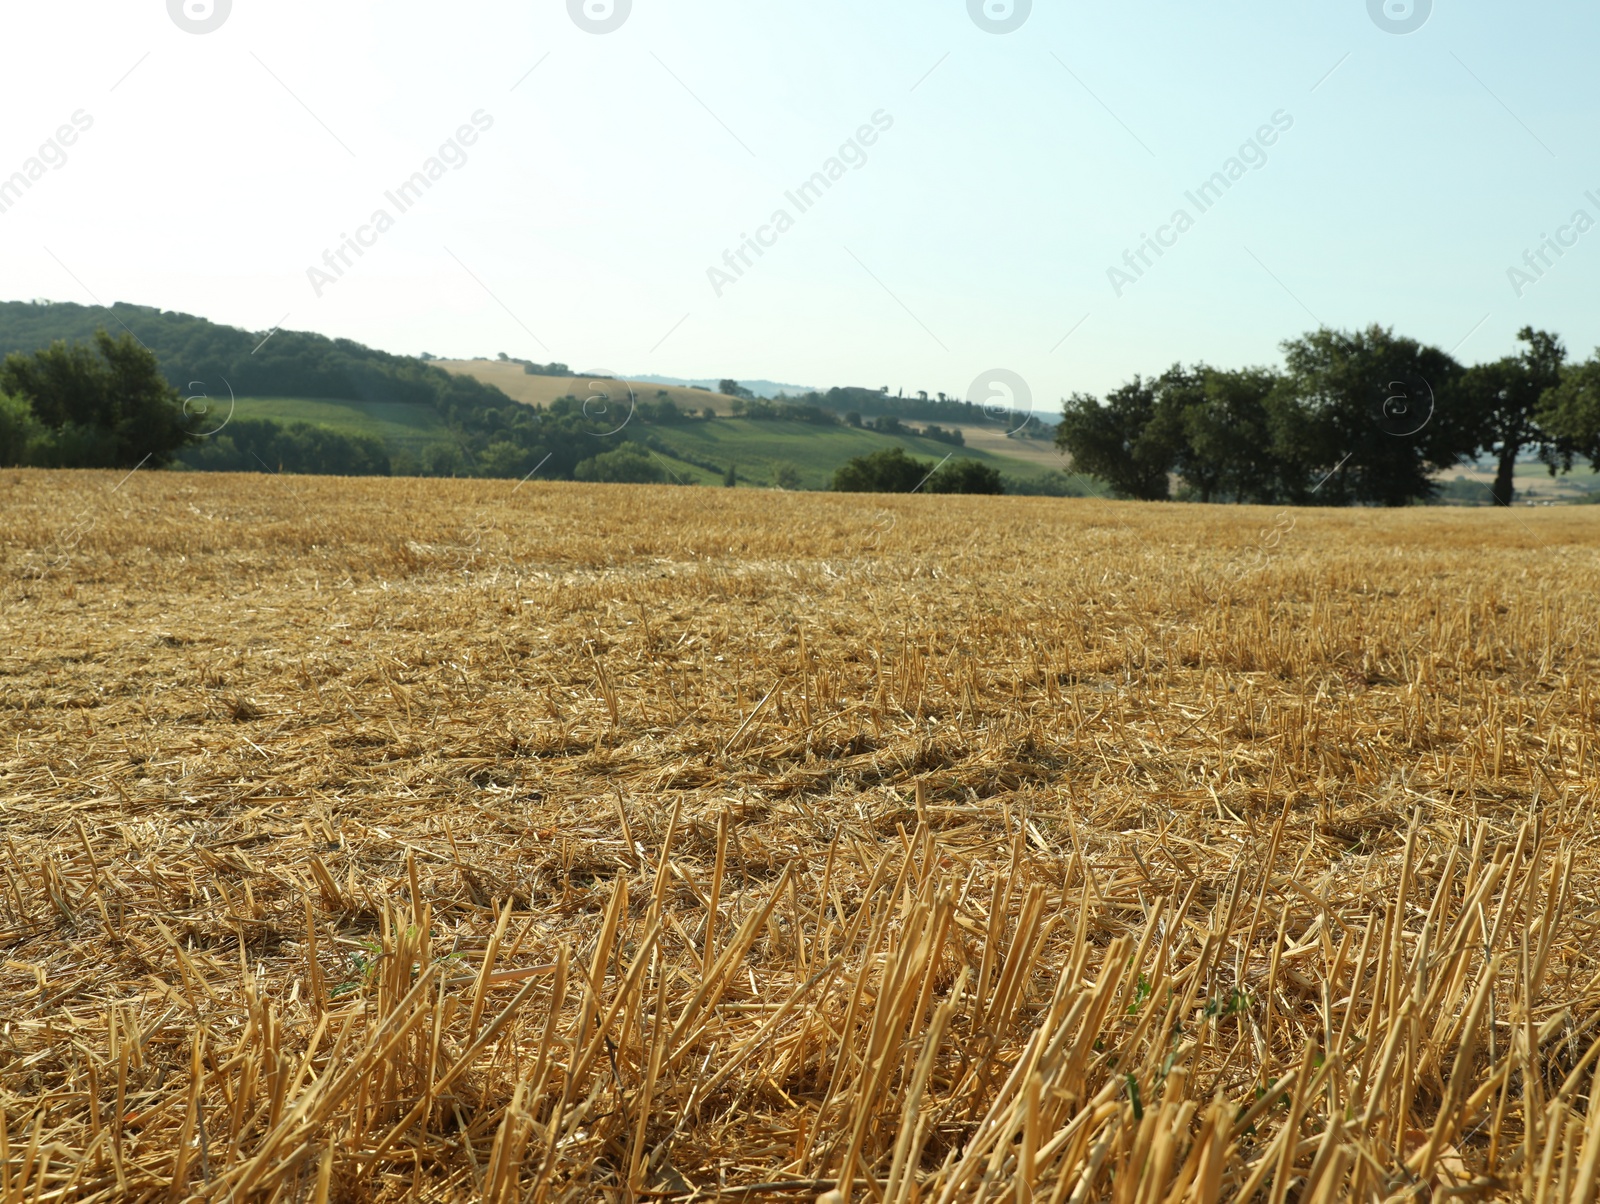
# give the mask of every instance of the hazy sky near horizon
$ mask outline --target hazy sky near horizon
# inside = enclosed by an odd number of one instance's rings
[[[1308,4],[1007,1],[998,15],[964,0],[771,2],[607,0],[588,30],[562,0],[401,1],[207,0],[195,33],[169,12],[169,0],[6,5],[0,37],[13,50],[0,81],[0,181],[50,159],[28,188],[0,194],[0,266],[4,298],[147,303],[265,332],[280,322],[401,352],[562,360],[575,368],[963,392],[996,367],[1017,373],[1039,409],[1175,362],[1277,363],[1279,342],[1317,325],[1388,324],[1474,362],[1506,354],[1524,323],[1557,330],[1581,356],[1600,343],[1600,225],[1600,181],[1600,107],[1591,82],[1600,11],[1593,3],[1392,0],[1387,22],[1361,0]],[[436,180],[412,203],[395,191],[433,158]],[[813,200],[796,189],[830,166],[837,178]],[[1229,169],[1240,177],[1202,197],[1199,186]]]

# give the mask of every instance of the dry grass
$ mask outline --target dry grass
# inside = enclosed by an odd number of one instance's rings
[[[884,498],[477,482],[194,477],[0,473],[0,814],[0,1201],[781,1199],[1160,1203],[1194,1200],[1592,1199],[1600,1151],[1596,803],[1600,512],[1309,512],[1262,548],[1268,512],[1022,499]]]
[[[484,360],[437,360],[434,365],[450,372],[471,377],[498,388],[515,400],[525,404],[547,406],[561,397],[574,396],[581,400],[607,388],[590,377],[557,377],[527,374],[519,363]],[[682,409],[697,414],[709,407],[722,416],[731,416],[734,399],[726,395],[689,387],[634,381],[622,382],[633,390],[635,402],[656,401],[658,392],[663,392]],[[625,387],[615,401],[617,422],[630,411]]]

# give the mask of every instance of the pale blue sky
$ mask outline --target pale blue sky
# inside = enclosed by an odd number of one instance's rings
[[[1595,4],[1437,0],[1421,29],[1403,36],[1380,29],[1362,0],[1317,3],[1037,3],[1013,33],[986,33],[959,0],[878,3],[638,0],[614,33],[581,30],[563,0],[459,4],[237,0],[213,33],[182,31],[161,0],[6,5],[0,39],[14,50],[0,79],[0,179],[19,169],[80,109],[94,124],[0,219],[4,297],[139,301],[264,331],[280,321],[402,352],[560,359],[579,368],[963,391],[978,374],[1002,366],[1028,381],[1039,409],[1177,361],[1276,362],[1278,341],[1317,324],[1387,323],[1476,361],[1506,353],[1524,322],[1557,329],[1580,354],[1600,343],[1600,230],[1593,230],[1518,298],[1506,271],[1581,208],[1600,218],[1600,135],[1592,80],[1600,17]],[[1119,298],[1106,274],[1199,186],[1280,110],[1294,121],[1266,156]],[[480,109],[494,126],[404,215],[385,198]],[[881,110],[893,127],[805,214],[784,198]],[[337,283],[316,294],[307,271],[383,207],[397,220]],[[719,298],[707,272],[782,207],[795,223]]]

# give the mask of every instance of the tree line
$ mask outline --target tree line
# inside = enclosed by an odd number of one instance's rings
[[[1284,367],[1231,369],[1176,365],[1157,377],[1136,376],[1102,399],[1077,392],[1065,401],[1055,440],[1077,471],[1099,478],[1118,496],[1150,500],[1178,497],[1208,502],[1400,506],[1435,497],[1434,473],[1487,455],[1497,465],[1492,500],[1503,507],[1514,500],[1514,466],[1524,453],[1533,452],[1552,472],[1569,471],[1579,456],[1600,468],[1600,350],[1584,362],[1571,362],[1559,336],[1525,326],[1519,333],[1519,353],[1467,368],[1444,351],[1376,325],[1352,332],[1323,328],[1283,343]]]
[[[605,448],[594,437],[615,428],[616,420],[572,397],[542,408],[520,404],[497,388],[415,358],[377,351],[350,340],[292,331],[248,332],[189,315],[120,303],[109,307],[14,302],[0,304],[0,350],[6,366],[0,380],[0,463],[51,466],[110,467],[183,462],[196,466],[259,471],[261,460],[277,470],[313,472],[390,471],[370,439],[322,430],[314,435],[295,424],[270,423],[277,431],[229,425],[217,431],[216,410],[231,391],[235,396],[397,402],[425,406],[439,416],[446,433],[420,457],[391,467],[429,475],[522,476],[537,468],[547,477],[572,479],[578,466]]]

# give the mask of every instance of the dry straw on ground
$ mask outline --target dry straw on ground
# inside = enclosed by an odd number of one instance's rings
[[[0,817],[0,1202],[594,1200],[1063,1201],[1593,1199],[1600,1156],[1600,957],[1596,937],[1600,512],[1303,512],[1287,533],[1264,511],[1026,499],[882,498],[527,484],[202,477],[0,473]]]

